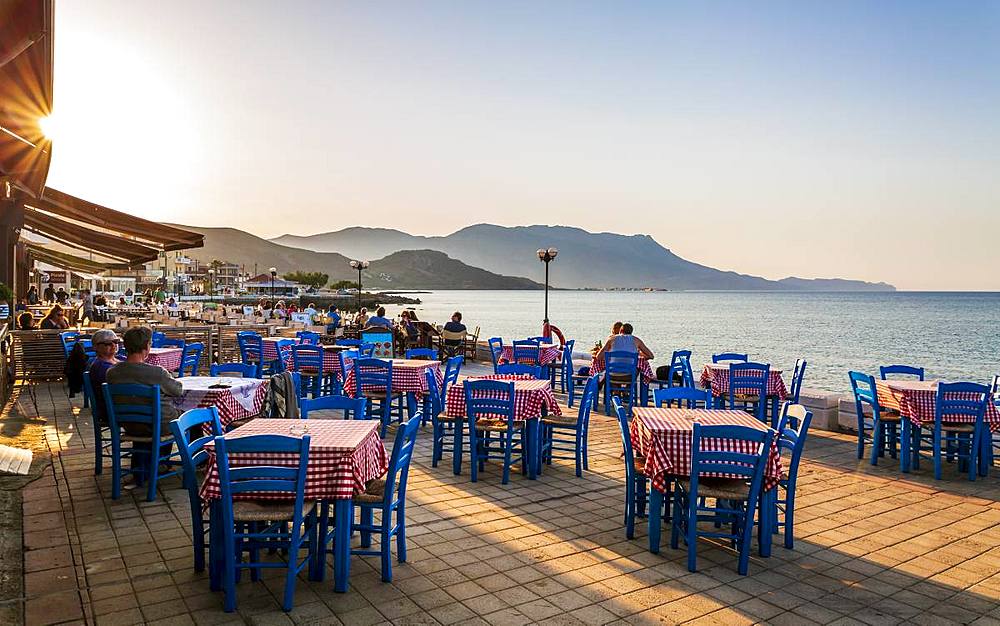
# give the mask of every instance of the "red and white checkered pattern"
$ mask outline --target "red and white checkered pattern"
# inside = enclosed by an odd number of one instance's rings
[[[653,487],[665,493],[667,485],[667,475],[688,477],[691,473],[691,452],[694,421],[704,425],[733,425],[744,426],[759,430],[766,430],[767,426],[744,411],[664,408],[635,408],[631,429],[631,437],[634,453],[646,459],[643,473],[651,479]],[[775,486],[779,480],[782,472],[781,458],[775,438],[772,442],[770,452],[764,472],[764,488],[769,489]],[[728,439],[710,439],[702,443],[714,450],[755,454],[756,450],[750,443]]]
[[[463,379],[449,387],[446,399],[446,414],[453,417],[466,417],[465,392],[463,383],[468,380],[508,380],[514,382],[515,388],[515,419],[520,421],[540,417],[544,406],[548,415],[562,415],[561,410],[556,400],[548,380],[542,380],[526,377],[496,375]]]
[[[439,387],[443,384],[443,374],[440,368],[440,362],[436,361],[409,359],[392,359],[392,393],[413,393],[419,398],[428,391],[425,371],[430,368],[434,371]],[[345,394],[355,396],[355,371],[352,367],[344,384]],[[384,389],[373,388],[362,390],[374,392],[384,391]]]
[[[647,383],[654,379],[655,377],[650,364],[648,360],[640,356],[638,360],[638,373],[642,382]],[[590,374],[593,375],[604,371],[605,367],[604,358],[603,356],[593,358],[590,367]]]
[[[183,352],[181,348],[169,347],[164,348],[151,348],[149,354],[145,360],[147,364],[159,366],[169,371],[177,372],[180,366]]]
[[[913,425],[926,426],[933,423],[935,419],[937,390],[938,381],[930,381],[878,380],[876,384],[879,404],[882,409],[889,409],[898,411],[902,417],[909,419]],[[992,401],[988,401],[985,416],[985,421],[992,432],[1000,431],[1000,411]],[[960,423],[974,421],[966,415],[945,416],[944,421]],[[948,394],[956,399],[975,400],[975,394],[966,393]]]
[[[292,339],[287,337],[266,337],[262,339],[263,353],[263,358],[265,363],[273,361],[278,358],[277,351],[277,342]],[[291,368],[292,364],[292,355],[290,347],[287,347],[282,350],[282,355],[286,368]]]
[[[705,364],[700,380],[702,387],[711,388],[713,396],[729,396],[729,363],[721,363],[717,364]],[[781,375],[782,371],[771,368],[768,373],[767,396],[775,396],[784,401],[788,394],[786,387]],[[736,393],[754,393],[752,389],[737,389]]]
[[[258,415],[266,400],[267,388],[267,380],[250,378],[210,377],[196,377],[179,377],[184,389],[183,395],[173,400],[174,405],[180,412],[195,408],[216,406],[221,422],[224,428],[233,421]],[[209,388],[215,384],[226,384],[231,386],[227,389]]]
[[[305,500],[352,498],[357,493],[363,493],[366,483],[385,474],[388,467],[386,452],[379,435],[377,421],[257,419],[226,434],[227,440],[249,435],[272,434],[289,435],[292,426],[306,429],[311,438],[305,488]],[[294,454],[244,454],[229,455],[231,467],[253,465],[298,466],[298,456]],[[221,496],[213,442],[205,446],[210,454],[206,478],[201,489],[202,499],[214,499]],[[266,496],[247,494],[246,499],[270,499]]]
[[[546,345],[538,350],[538,364],[545,365],[555,362],[561,357],[561,350],[559,346],[550,345]],[[510,363],[513,358],[513,346],[504,346],[497,362],[504,363]],[[523,363],[534,364],[534,359],[526,359],[522,358],[519,362]]]

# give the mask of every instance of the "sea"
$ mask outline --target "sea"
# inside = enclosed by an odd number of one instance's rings
[[[901,363],[925,367],[929,378],[989,383],[1000,370],[1000,293],[964,292],[636,292],[554,290],[549,292],[549,319],[569,339],[576,339],[576,352],[587,353],[594,344],[605,339],[614,321],[628,322],[656,356],[654,366],[668,364],[673,350],[690,349],[696,376],[714,352],[739,352],[784,371],[787,383],[797,358],[804,358],[808,363],[804,387],[840,393],[849,393],[848,371],[852,369],[878,375],[878,365]],[[544,310],[544,293],[540,291],[436,291],[402,294],[421,299],[420,305],[386,307],[395,316],[405,308],[414,308],[421,320],[443,324],[454,311],[460,311],[470,331],[480,326],[480,340],[496,336],[508,341],[540,334]]]

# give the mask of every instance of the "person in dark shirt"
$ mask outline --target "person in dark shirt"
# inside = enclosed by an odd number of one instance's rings
[[[55,294],[55,298],[58,304],[65,305],[69,295],[61,286]]]
[[[94,392],[94,413],[102,422],[106,422],[106,414],[102,384],[106,382],[106,376],[109,369],[119,363],[116,357],[120,340],[112,330],[103,329],[95,332],[92,339],[96,357],[90,366],[89,373],[91,385]]]
[[[467,327],[462,322],[462,313],[457,311],[453,313],[450,321],[444,325],[444,331],[450,334],[461,335],[462,339],[446,337],[444,339],[445,345],[452,346],[456,346],[461,345],[467,332]]]
[[[56,292],[52,283],[50,283],[46,288],[43,293],[44,299],[46,302],[51,303],[55,301],[55,294]]]
[[[53,305],[40,324],[40,329],[60,329],[64,330],[69,328],[69,323],[65,316],[65,313],[62,307],[57,304]]]

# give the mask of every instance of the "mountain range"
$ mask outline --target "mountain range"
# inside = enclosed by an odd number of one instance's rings
[[[536,255],[536,249],[554,247],[559,249],[558,257],[551,265],[551,285],[561,288],[646,288],[690,290],[869,291],[893,291],[893,285],[845,279],[810,279],[791,277],[775,281],[755,276],[720,270],[682,259],[648,235],[625,235],[610,233],[593,233],[577,228],[561,226],[531,226],[509,227],[478,223],[445,236],[431,237],[413,235],[393,229],[353,227],[326,233],[304,236],[285,234],[270,241],[290,249],[310,250],[318,254],[340,253],[352,258],[376,259],[404,251],[436,251],[467,264],[507,278],[515,276],[541,278],[544,272]],[[384,261],[372,262],[372,272]]]

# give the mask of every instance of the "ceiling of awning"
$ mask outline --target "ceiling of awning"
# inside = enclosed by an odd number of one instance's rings
[[[9,177],[15,186],[35,197],[40,196],[44,188],[51,158],[51,143],[43,134],[38,120],[51,115],[53,95],[53,44],[52,40],[53,0],[2,0],[0,4],[0,176]]]
[[[24,242],[28,255],[35,260],[69,270],[94,274],[113,269],[126,269],[127,265],[103,263],[91,260],[48,248],[38,243],[30,242]]]
[[[26,202],[24,206],[24,229],[75,249],[93,252],[125,264],[137,265],[157,259],[161,252],[199,247],[203,246],[203,235],[143,219],[86,201],[54,189],[45,188],[43,198]]]

